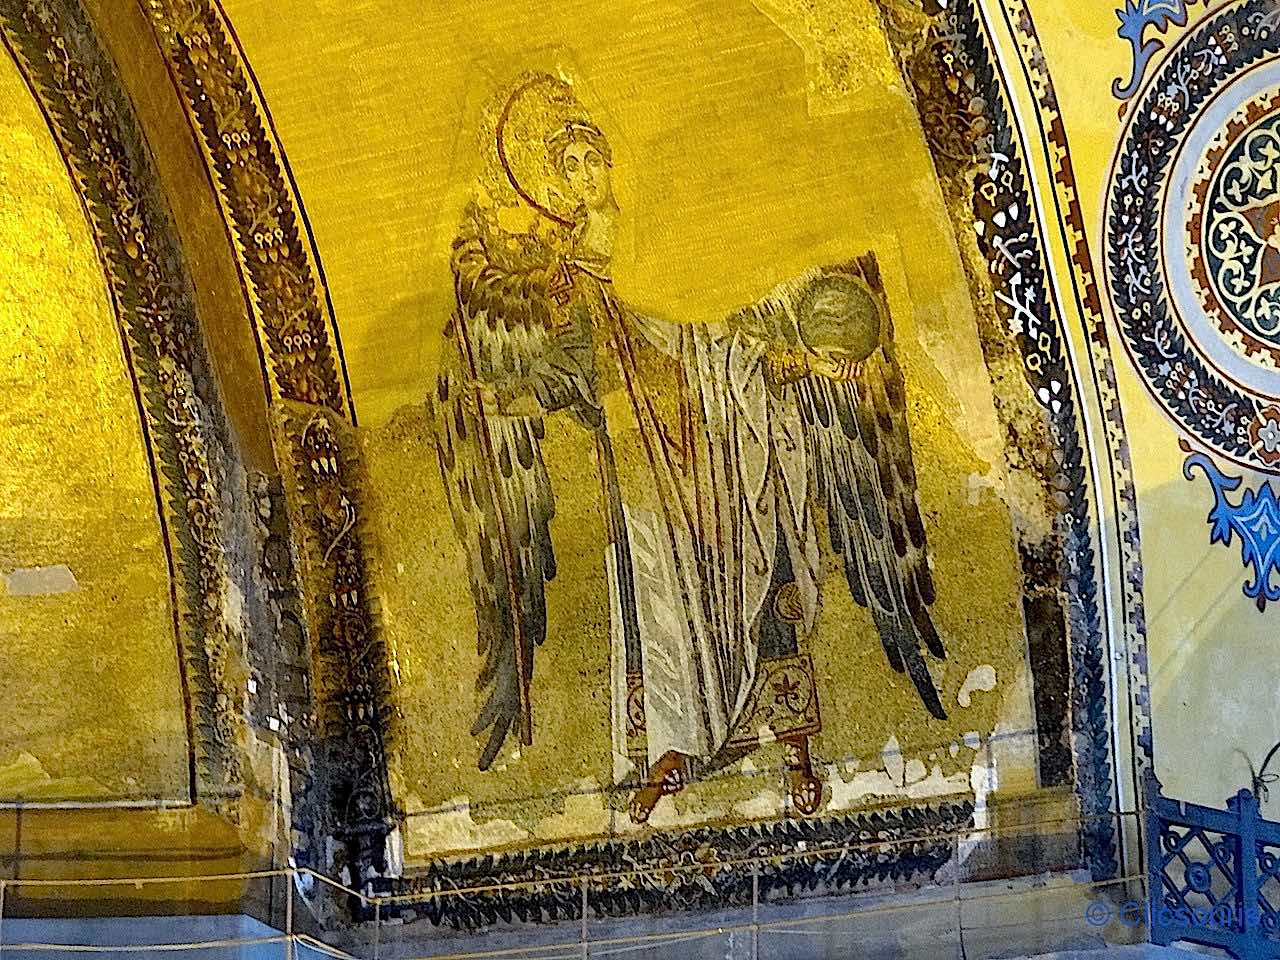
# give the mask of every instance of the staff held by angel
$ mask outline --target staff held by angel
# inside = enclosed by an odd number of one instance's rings
[[[592,441],[606,541],[599,559],[609,587],[614,780],[633,789],[629,816],[643,824],[661,798],[773,739],[784,744],[786,788],[795,812],[812,815],[823,803],[808,744],[821,722],[808,645],[820,607],[824,548],[840,567],[853,600],[870,610],[891,669],[907,674],[931,716],[946,717],[924,655],[945,656],[929,610],[935,599],[906,418],[904,386],[875,255],[810,270],[719,322],[675,322],[635,310],[620,297],[611,278],[614,229],[620,213],[611,186],[611,145],[566,82],[547,74],[523,76],[490,111],[486,168],[452,245],[455,306],[444,328],[444,360],[432,398],[439,461],[458,538],[466,554],[477,625],[480,707],[471,732],[481,740],[479,768],[488,769],[509,737],[531,744],[536,726],[531,684],[538,647],[570,638],[547,636],[548,585],[556,579],[555,496],[541,446],[547,420],[567,420]]]

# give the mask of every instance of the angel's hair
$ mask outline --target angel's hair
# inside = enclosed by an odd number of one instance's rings
[[[575,143],[586,143],[599,151],[607,167],[612,167],[612,152],[606,137],[600,129],[590,122],[579,120],[569,120],[550,134],[546,139],[547,147],[556,171],[561,177],[565,177],[564,158],[565,151]]]

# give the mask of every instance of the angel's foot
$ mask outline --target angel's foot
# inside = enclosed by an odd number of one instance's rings
[[[788,771],[788,786],[790,799],[796,811],[804,816],[811,816],[816,814],[821,804],[823,783],[816,776],[806,775],[798,771]]]
[[[788,791],[793,807],[803,816],[812,816],[817,812],[822,803],[823,784],[813,772],[807,737],[801,737],[784,741],[786,772]]]
[[[629,816],[635,824],[643,824],[647,822],[652,811],[662,797],[677,793],[686,786],[684,768],[686,757],[675,751],[670,751],[663,755],[650,771],[646,784],[634,794],[629,807]]]

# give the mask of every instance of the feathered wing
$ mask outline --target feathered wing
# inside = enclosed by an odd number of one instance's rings
[[[470,732],[476,737],[488,735],[479,759],[480,770],[489,768],[513,727],[522,743],[531,743],[531,709],[527,699],[535,651],[546,637],[545,584],[555,577],[556,566],[549,528],[555,504],[540,444],[545,432],[541,417],[478,413],[477,382],[500,395],[517,389],[533,368],[545,329],[531,311],[529,282],[490,263],[480,234],[464,229],[454,247],[456,308],[446,330],[445,357],[432,401],[439,463],[456,534],[465,551],[477,625],[477,651],[482,661],[476,687],[484,701]]]
[[[918,502],[917,484],[908,431],[903,375],[895,356],[890,333],[863,363],[856,381],[836,382],[812,377],[796,385],[820,497],[824,499],[832,548],[842,564],[854,600],[871,611],[892,669],[907,673],[930,714],[940,719],[947,717],[924,657],[924,649],[940,659],[946,655],[929,608],[937,596],[927,557],[927,541]]]

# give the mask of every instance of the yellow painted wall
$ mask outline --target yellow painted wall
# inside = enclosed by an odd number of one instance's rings
[[[0,397],[0,688],[0,799],[186,798],[188,751],[167,562],[140,419],[106,283],[79,200],[43,118],[11,59],[0,56]],[[14,571],[65,566],[33,575]]]
[[[1138,497],[1156,769],[1167,795],[1217,806],[1250,780],[1245,755],[1257,766],[1280,734],[1280,661],[1276,656],[1277,611],[1271,607],[1262,615],[1240,590],[1248,572],[1241,564],[1238,539],[1230,548],[1210,544],[1206,517],[1214,496],[1201,474],[1191,483],[1182,476],[1181,433],[1152,400],[1127,356],[1114,323],[1110,335]],[[1097,275],[1103,279],[1101,251],[1105,194],[1113,156],[1123,126],[1118,103],[1109,90],[1113,77],[1128,77],[1131,61],[1129,45],[1116,36],[1115,3],[1085,4],[1030,0],[1064,118]],[[1147,33],[1171,45],[1184,31],[1174,28],[1167,34]],[[1189,6],[1193,24],[1207,14],[1202,5]],[[1244,470],[1245,483],[1257,484],[1264,478]],[[1159,67],[1159,57],[1146,71],[1149,78]],[[1219,459],[1218,463],[1232,474],[1241,472]],[[1280,813],[1272,799],[1270,816]]]

